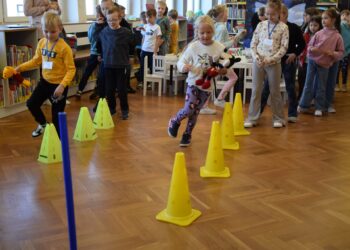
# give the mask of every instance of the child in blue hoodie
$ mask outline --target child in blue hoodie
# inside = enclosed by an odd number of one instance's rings
[[[88,37],[91,45],[90,52],[90,56],[87,62],[87,65],[82,77],[79,83],[78,89],[76,95],[76,97],[80,98],[83,91],[87,84],[87,82],[92,73],[98,65],[99,63],[98,58],[99,54],[97,50],[96,45],[97,38],[104,27],[105,28],[107,25],[105,19],[105,17],[102,12],[101,10],[101,6],[97,4],[96,9],[96,16],[97,20],[89,27],[88,33]],[[98,81],[97,84],[98,86]]]

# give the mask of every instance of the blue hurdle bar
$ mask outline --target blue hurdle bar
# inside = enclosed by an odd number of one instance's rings
[[[66,206],[68,222],[68,228],[70,244],[70,250],[77,250],[76,228],[75,223],[74,206],[73,191],[71,171],[70,162],[69,145],[67,125],[66,114],[65,112],[59,112],[59,120],[60,136],[62,148],[63,165],[64,177],[65,186],[66,202]]]

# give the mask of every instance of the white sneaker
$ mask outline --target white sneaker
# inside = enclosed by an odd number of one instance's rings
[[[256,126],[256,123],[255,123],[251,121],[245,121],[244,123],[244,127],[247,128],[251,128]]]
[[[225,106],[225,100],[223,100],[215,99],[214,104],[216,106],[224,108]]]
[[[316,116],[321,117],[322,115],[322,111],[320,110],[316,110],[314,114]]]
[[[340,92],[342,90],[338,87],[339,86],[335,87],[335,91],[337,92]]]
[[[273,127],[276,128],[281,128],[285,125],[280,121],[274,121],[273,123]]]
[[[208,107],[204,107],[206,108],[202,108],[200,111],[200,114],[205,115],[214,115],[216,114],[216,110],[215,109],[211,109]]]
[[[44,131],[46,125],[41,125],[39,124],[37,128],[32,132],[32,137],[37,137],[41,135]]]
[[[297,117],[288,117],[288,122],[291,123],[296,123],[297,121]]]
[[[336,113],[336,111],[334,107],[329,107],[328,109],[328,113]]]

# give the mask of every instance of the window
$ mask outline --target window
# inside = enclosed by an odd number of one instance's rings
[[[167,3],[168,10],[170,10],[174,8],[174,0],[166,0],[166,5]]]
[[[123,5],[121,6],[125,7],[125,13],[128,14],[129,14],[129,0],[118,0],[116,1],[119,5]]]
[[[96,2],[98,1],[94,0],[85,0],[86,14],[88,16],[94,16],[95,14],[95,8],[97,3]]]
[[[7,17],[24,17],[24,11],[23,6],[24,8],[23,0],[6,0],[6,13]]]
[[[190,11],[188,10],[195,12],[199,11],[200,9],[200,0],[188,0],[187,3],[187,11]]]

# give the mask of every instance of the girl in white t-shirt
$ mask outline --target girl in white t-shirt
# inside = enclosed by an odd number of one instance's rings
[[[185,147],[190,145],[192,131],[195,126],[200,109],[206,102],[212,91],[211,81],[204,81],[204,85],[202,80],[210,67],[210,63],[221,55],[224,50],[224,46],[220,43],[213,40],[213,38],[215,31],[213,20],[208,16],[201,16],[197,18],[195,25],[195,37],[198,37],[192,42],[191,42],[180,58],[177,65],[180,72],[186,73],[188,72],[187,82],[188,84],[184,108],[178,111],[176,115],[170,119],[168,129],[169,136],[176,138],[179,127],[182,120],[188,117],[187,127],[181,139],[180,146]],[[222,75],[226,74],[227,70],[225,68],[217,70],[221,76]]]
[[[140,28],[143,36],[143,38],[141,50],[141,61],[140,72],[142,77],[142,81],[143,81],[144,63],[144,59],[147,55],[148,59],[148,68],[152,71],[153,54],[157,54],[159,50],[159,47],[161,43],[161,35],[162,35],[161,31],[160,26],[155,23],[157,14],[155,9],[151,9],[146,12],[146,16],[147,24]]]

